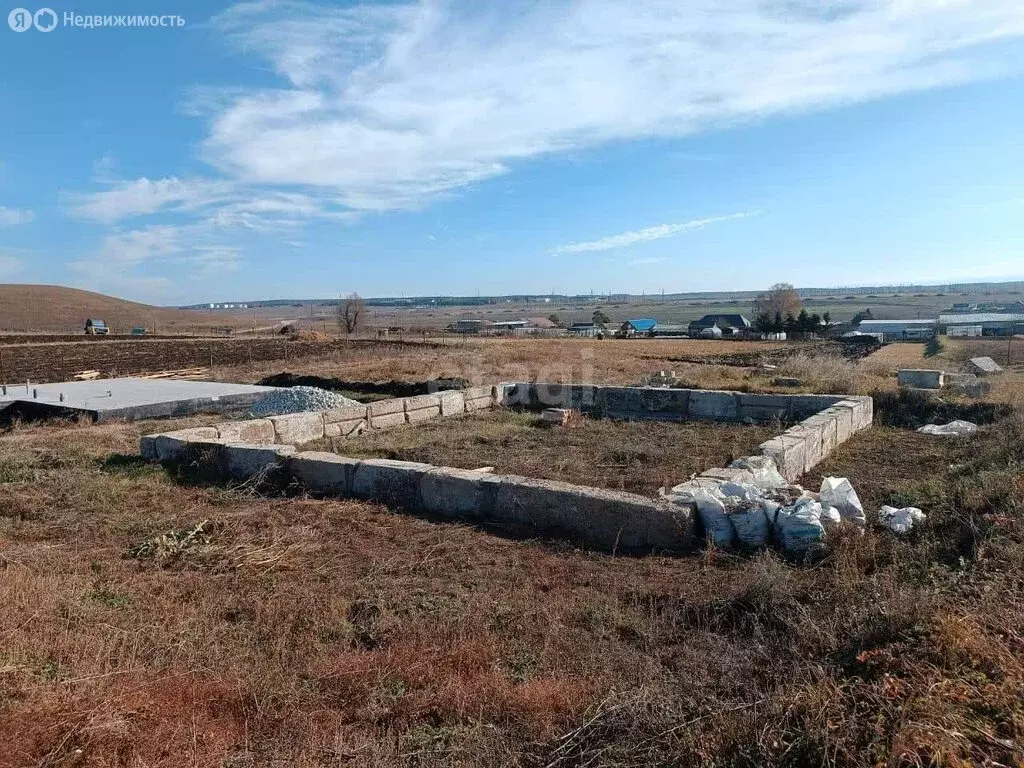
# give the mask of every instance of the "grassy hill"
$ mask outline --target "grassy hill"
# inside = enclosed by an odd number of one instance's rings
[[[60,286],[7,284],[0,286],[0,331],[32,332],[36,331],[78,333],[83,330],[85,320],[90,317],[104,320],[116,332],[128,331],[135,326],[147,327],[151,332],[174,333],[189,332],[193,330],[233,324],[231,318],[197,311],[156,307],[78,289]]]

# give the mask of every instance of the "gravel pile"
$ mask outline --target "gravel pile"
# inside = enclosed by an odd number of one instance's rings
[[[289,388],[281,388],[274,392],[268,394],[253,405],[248,414],[252,417],[262,417],[309,411],[323,411],[347,406],[360,405],[359,402],[330,391],[313,387],[297,386]]]

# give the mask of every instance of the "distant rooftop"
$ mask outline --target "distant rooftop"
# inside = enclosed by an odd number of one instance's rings
[[[633,319],[626,322],[638,331],[649,331],[655,328],[658,322],[654,319]]]
[[[1024,322],[1024,313],[958,313],[954,314],[944,314],[939,316],[939,322],[945,325],[954,324],[967,324],[1009,322]]]
[[[939,323],[939,319],[891,319],[887,320],[873,319],[864,320],[859,323],[859,328],[867,328],[900,325],[905,325],[933,326]]]

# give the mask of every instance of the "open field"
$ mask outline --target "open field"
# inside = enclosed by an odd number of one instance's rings
[[[872,524],[864,536],[832,536],[820,561],[793,561],[771,551],[634,558],[580,551],[563,542],[506,538],[486,530],[403,514],[370,503],[261,495],[252,488],[189,483],[137,456],[141,434],[216,422],[218,417],[107,425],[13,425],[0,439],[0,766],[277,765],[542,767],[664,765],[748,766],[1015,765],[1024,760],[1024,606],[1019,575],[1024,569],[1024,426],[1019,373],[1000,376],[1002,394],[1019,409],[968,441],[930,438],[902,428],[876,426],[847,441],[803,482],[813,488],[825,472],[850,477],[873,522],[880,503],[916,503],[929,514],[926,526],[902,539]],[[804,375],[814,387],[891,388],[890,361],[822,358],[807,346],[705,341],[468,341],[455,344],[312,344],[272,340],[291,357],[222,367],[228,378],[249,382],[283,368],[359,381],[465,376],[475,382],[523,378],[629,384],[660,367],[708,385],[771,389],[770,380],[735,366],[670,361],[787,348],[795,353],[779,370]],[[475,467],[484,465],[649,493],[695,464],[720,465],[739,447],[734,426],[593,422],[576,429],[540,431],[512,413],[481,418],[475,435],[454,429],[463,419],[425,423],[367,438],[372,450]],[[980,348],[965,341],[947,351],[951,362]],[[139,341],[165,354],[179,342]],[[95,350],[134,344],[68,345]]]
[[[194,311],[151,306],[91,292],[61,286],[0,284],[0,331],[15,332],[82,333],[86,318],[102,318],[115,333],[127,333],[135,326],[147,328],[154,332],[175,334],[204,332],[225,327],[251,327],[253,318],[239,315],[229,317]]]
[[[406,766],[693,765],[1012,765],[1024,758],[1024,608],[1019,575],[1024,565],[1022,515],[1024,422],[1017,415],[962,443],[877,427],[853,438],[822,469],[847,473],[869,506],[898,497],[925,506],[930,522],[907,539],[872,527],[864,536],[837,536],[814,568],[770,553],[623,558],[578,551],[562,543],[505,539],[473,528],[409,516],[367,503],[256,496],[250,489],[178,484],[165,470],[135,458],[140,433],[205,423],[217,417],[136,424],[18,427],[0,436],[0,706],[0,765],[342,765]]]
[[[741,313],[753,318],[752,300],[723,294],[713,299],[644,297],[634,296],[630,300],[608,301],[604,297],[568,302],[557,297],[550,301],[504,301],[492,304],[459,306],[388,307],[368,306],[366,310],[367,326],[438,330],[458,319],[475,318],[491,321],[514,320],[557,315],[562,324],[589,321],[598,306],[616,324],[635,318],[654,318],[663,323],[687,323],[708,313]],[[847,322],[858,312],[869,308],[876,319],[934,318],[957,302],[986,302],[1013,301],[1021,298],[1020,292],[991,290],[987,292],[951,293],[920,291],[903,294],[867,294],[855,292],[805,299],[808,312],[830,312],[834,322]],[[296,306],[266,307],[255,310],[256,324],[261,327],[291,320],[326,331],[335,325],[335,307],[300,303]],[[254,310],[220,310],[213,314],[230,319],[224,323],[246,327],[253,322]]]
[[[152,339],[142,337],[131,339],[112,339],[101,342],[87,341],[0,345],[0,382],[23,382],[27,379],[37,382],[68,380],[75,372],[88,369],[100,370],[107,377],[198,366],[211,368],[213,374],[219,376],[219,369],[226,366],[249,365],[272,360],[278,369],[292,360],[301,359],[309,361],[340,360],[372,353],[364,351],[364,347],[374,350],[372,354],[386,354],[400,347],[399,343],[346,341],[298,341],[281,337],[240,339]]]
[[[585,418],[571,428],[549,428],[540,425],[537,414],[503,409],[458,418],[433,420],[337,442],[337,452],[357,458],[386,458],[468,469],[492,465],[498,474],[513,474],[612,489],[653,496],[660,487],[671,487],[709,468],[726,466],[733,459],[756,453],[758,445],[779,433],[783,427],[703,422],[672,423],[660,422],[635,422]],[[326,440],[323,446],[310,446],[308,450],[328,450]]]
[[[0,381],[51,381],[67,379],[71,373],[85,369],[99,369],[106,375],[129,375],[137,372],[212,365],[218,378],[226,380],[251,381],[291,368],[306,373],[346,377],[352,380],[418,379],[460,376],[476,382],[548,377],[554,380],[584,380],[591,375],[614,375],[617,381],[635,382],[636,378],[673,364],[670,358],[677,354],[706,355],[777,349],[777,343],[686,340],[657,341],[529,340],[448,338],[445,342],[385,342],[352,340],[300,341],[277,337],[241,339],[134,339],[101,343],[83,342],[0,345]]]

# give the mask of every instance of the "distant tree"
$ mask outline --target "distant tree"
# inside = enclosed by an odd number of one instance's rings
[[[806,333],[812,330],[811,320],[806,308],[802,308],[799,312],[796,319],[796,328],[798,331]]]
[[[592,317],[592,321],[594,324],[599,326],[603,329],[611,322],[610,318],[599,308],[594,310]]]
[[[364,302],[358,293],[352,293],[341,301],[338,306],[338,317],[337,319],[339,328],[347,334],[351,334],[359,328],[362,322],[365,308]]]
[[[774,329],[774,320],[772,315],[766,312],[762,312],[755,317],[754,324],[754,329],[761,333],[771,333]]]
[[[792,334],[798,329],[797,320],[792,313],[787,313],[784,322],[784,329],[787,333]]]
[[[761,294],[755,299],[753,307],[755,314],[767,313],[772,314],[778,313],[782,315],[792,314],[795,316],[802,308],[802,302],[797,291],[790,283],[776,283],[768,291]]]
[[[830,327],[832,323],[830,311],[825,311],[822,316],[823,323],[826,328]]]
[[[851,321],[854,326],[858,325],[865,320],[874,319],[870,308],[866,308],[866,309],[862,311],[855,314]]]
[[[557,314],[553,313],[547,319],[557,327],[561,327],[561,321]]]
[[[782,312],[776,311],[773,317],[771,331],[777,333],[784,332],[786,328],[784,322]]]

